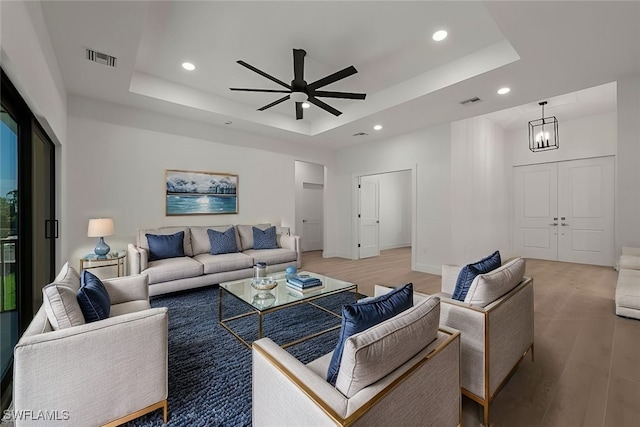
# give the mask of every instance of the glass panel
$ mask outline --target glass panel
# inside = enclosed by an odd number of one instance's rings
[[[16,121],[2,108],[0,114],[1,118],[0,131],[0,270],[0,365],[3,379],[11,363],[13,348],[17,342],[18,336],[18,313],[16,299],[16,261],[18,238],[18,205],[17,201],[18,193],[18,131]]]

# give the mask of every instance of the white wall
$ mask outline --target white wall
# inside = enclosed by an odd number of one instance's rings
[[[617,92],[618,108],[618,122],[617,127],[618,139],[616,163],[616,213],[615,254],[616,258],[620,255],[622,246],[640,247],[640,74],[618,80]]]
[[[439,274],[442,264],[450,261],[450,167],[451,163],[450,140],[450,125],[440,125],[401,136],[380,141],[366,143],[337,151],[337,168],[328,168],[328,182],[332,183],[326,199],[335,201],[328,211],[332,254],[350,257],[357,253],[357,243],[353,239],[357,208],[356,177],[361,176],[401,170],[412,170],[412,193],[416,195],[412,208],[415,224],[412,240],[412,265],[414,269]]]
[[[562,161],[585,158],[615,155],[617,140],[617,113],[611,113],[589,116],[567,121],[559,121],[559,149],[533,153],[528,147],[528,129],[526,122],[518,129],[506,133],[506,137],[510,159],[510,164],[514,166]]]
[[[486,118],[479,117],[452,123],[451,148],[451,238],[452,262],[460,266],[482,258],[499,249],[504,259],[511,255],[512,249],[510,234],[511,207],[509,167],[506,163],[504,132],[502,128]]]
[[[412,193],[411,170],[405,170],[396,172],[377,175],[379,186],[379,244],[380,250],[411,246],[412,214]]]
[[[64,256],[76,264],[79,257],[92,251],[96,239],[86,237],[88,219],[98,217],[114,217],[116,235],[106,239],[113,250],[124,249],[129,242],[133,242],[137,228],[171,225],[217,225],[265,222],[294,227],[295,222],[294,189],[294,164],[296,158],[306,158],[311,155],[304,148],[280,147],[289,154],[266,150],[278,148],[279,142],[259,141],[265,150],[230,144],[235,139],[246,141],[260,138],[249,134],[232,135],[228,130],[212,127],[202,128],[202,137],[185,136],[188,122],[154,113],[71,96],[69,105],[68,160],[74,166],[67,171],[66,189],[69,195],[67,213],[61,226],[66,243]],[[223,172],[239,174],[239,214],[228,215],[165,216],[165,169]],[[327,162],[331,156],[316,154],[313,159]],[[135,126],[137,116],[140,120],[142,128]],[[173,125],[175,132],[166,131]]]

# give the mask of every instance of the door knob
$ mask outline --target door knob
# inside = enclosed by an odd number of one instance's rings
[[[562,221],[561,226],[569,226],[569,224],[564,222],[563,223]]]
[[[556,226],[559,224],[556,222],[549,224],[551,226]]]

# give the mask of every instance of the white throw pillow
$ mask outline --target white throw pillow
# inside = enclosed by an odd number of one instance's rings
[[[65,284],[55,282],[48,285],[43,288],[43,303],[49,322],[54,330],[63,329],[84,324],[85,320],[77,299],[77,290],[73,289]]]
[[[515,258],[489,273],[477,275],[472,283],[465,298],[464,302],[484,307],[495,301],[516,287],[523,279],[525,271],[525,259],[521,258]]]

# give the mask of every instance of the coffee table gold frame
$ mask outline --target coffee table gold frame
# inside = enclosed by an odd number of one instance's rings
[[[222,286],[219,286],[219,324],[227,330],[249,349],[251,349],[251,344],[244,339],[229,326],[227,322],[253,315],[258,315],[258,339],[263,337],[262,332],[263,316],[270,313],[305,303],[315,307],[340,319],[341,315],[312,302],[314,300],[341,293],[350,291],[354,291],[354,300],[357,301],[358,297],[358,287],[356,283],[342,288],[315,295],[263,310],[258,309]],[[242,314],[227,318],[223,318],[223,303],[222,305],[223,290],[237,299],[246,305],[250,307],[250,311]],[[334,326],[281,345],[282,348],[286,348],[324,334],[341,327],[341,324]],[[279,283],[278,286],[287,286],[283,283]]]

